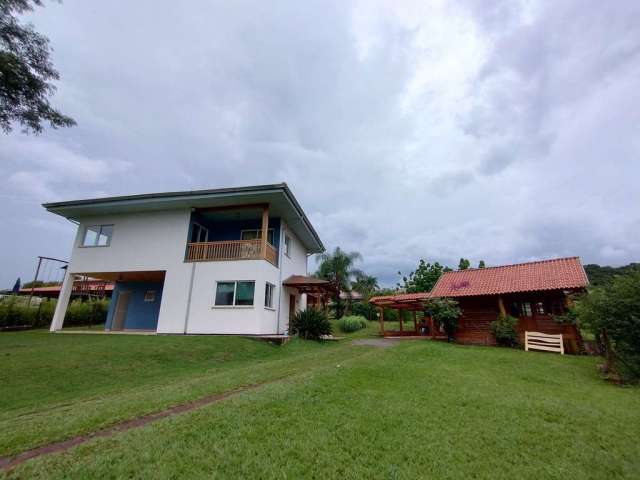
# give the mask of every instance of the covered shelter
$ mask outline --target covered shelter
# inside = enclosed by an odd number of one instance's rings
[[[299,295],[306,294],[306,307],[321,309],[326,312],[328,308],[329,299],[338,291],[336,285],[332,282],[314,277],[302,275],[292,275],[283,281],[282,286],[295,290]],[[293,308],[289,310],[293,313]]]
[[[418,319],[417,312],[424,312],[424,303],[430,296],[430,292],[421,292],[417,293],[408,293],[393,295],[372,297],[368,302],[377,307],[379,311],[380,332],[384,337],[404,336],[416,336],[432,338],[445,338],[431,317],[427,317]],[[399,314],[399,330],[390,330],[385,327],[384,309],[386,308],[397,310]],[[403,314],[406,311],[411,312],[413,321],[413,328],[405,329]]]

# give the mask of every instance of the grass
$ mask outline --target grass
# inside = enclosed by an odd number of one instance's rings
[[[97,409],[111,412],[102,416],[103,423],[110,422],[119,411],[138,412],[141,404],[160,397],[154,406],[225,389],[243,383],[269,379],[279,380],[215,404],[109,438],[92,441],[63,454],[41,457],[19,467],[8,476],[19,478],[167,478],[171,477],[252,478],[636,478],[640,468],[640,389],[610,386],[597,376],[594,358],[566,356],[483,347],[468,347],[429,341],[405,341],[389,349],[353,346],[348,341],[326,344],[296,342],[279,348],[245,339],[212,337],[149,337],[52,335],[27,333],[0,335],[1,352],[11,351],[37,369],[35,357],[51,361],[57,351],[79,359],[91,356],[94,349],[108,367],[92,361],[78,364],[67,393],[54,386],[63,380],[68,367],[56,366],[43,387],[21,363],[12,365],[11,400],[2,409],[3,450],[19,450],[42,441],[42,437],[27,435],[21,408],[11,402],[31,396],[17,391],[24,388],[41,396],[28,407],[30,414],[49,418],[49,438],[68,436],[70,426],[96,424],[82,419]],[[106,377],[92,372],[95,368],[120,372]],[[134,361],[134,374],[123,367]],[[89,375],[98,386],[80,379]],[[23,437],[12,434],[14,428],[22,429]],[[60,407],[66,415],[54,416]],[[357,338],[363,330],[350,335]]]

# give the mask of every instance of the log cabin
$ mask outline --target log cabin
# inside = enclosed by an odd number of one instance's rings
[[[575,353],[579,350],[582,340],[578,329],[574,325],[560,324],[553,317],[566,313],[572,294],[584,291],[588,283],[587,276],[578,256],[483,268],[444,272],[430,293],[375,297],[370,302],[378,307],[414,311],[420,311],[425,300],[429,298],[447,297],[457,300],[462,311],[455,337],[457,342],[467,344],[496,345],[490,326],[501,312],[519,319],[517,330],[523,343],[525,330],[553,334],[562,333],[566,351]],[[413,330],[399,332],[385,331],[382,317],[382,331],[385,336],[412,335],[435,337],[443,335],[431,319],[424,320],[424,326],[416,322]]]

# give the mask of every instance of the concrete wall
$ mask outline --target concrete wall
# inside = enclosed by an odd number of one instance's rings
[[[162,297],[163,283],[137,282],[117,282],[114,288],[112,299],[109,308],[105,325],[105,329],[110,330],[116,305],[121,291],[130,291],[131,295],[127,311],[124,329],[133,329],[156,330]],[[152,290],[156,292],[154,301],[145,301],[144,296],[148,290]]]
[[[292,231],[288,227],[283,221],[280,241],[282,246],[280,256],[280,277],[282,282],[292,275],[307,275],[307,252],[303,245]],[[279,317],[279,334],[288,331],[290,308],[290,295],[297,293],[293,290],[285,287],[280,287],[278,294],[280,300]],[[296,295],[296,311],[306,309],[306,295]],[[289,257],[285,253],[285,245],[284,238],[285,234],[291,238],[291,251]]]

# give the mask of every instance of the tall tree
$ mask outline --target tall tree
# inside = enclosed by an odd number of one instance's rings
[[[407,276],[403,276],[401,272],[398,272],[402,279],[402,283],[397,284],[399,288],[403,288],[408,293],[429,292],[443,273],[452,270],[451,268],[440,265],[437,261],[433,264],[424,261],[424,259],[421,259],[417,268]]]
[[[77,123],[71,118],[54,109],[50,104],[48,98],[57,90],[51,81],[59,79],[59,75],[50,60],[51,51],[48,38],[34,30],[34,25],[19,23],[17,15],[33,10],[35,6],[42,6],[42,0],[0,0],[0,128],[6,133],[11,132],[13,121],[23,126],[23,131],[39,133],[43,130],[42,122],[48,122],[52,128],[73,126]]]
[[[21,281],[20,277],[18,277],[12,289],[12,293],[16,294],[19,293],[19,292],[21,288]]]
[[[459,270],[465,270],[469,268],[470,268],[470,262],[469,260],[464,258],[460,258],[458,269]]]
[[[315,276],[331,281],[335,283],[337,288],[334,296],[334,300],[336,308],[336,317],[341,318],[344,313],[344,306],[340,296],[341,291],[349,295],[352,288],[352,280],[357,277],[364,275],[362,271],[354,267],[355,262],[362,259],[361,253],[355,252],[345,252],[338,247],[331,253],[326,252],[317,257],[320,264]]]
[[[478,266],[479,269],[482,269],[486,267],[485,262],[484,260],[480,260]]]
[[[367,296],[379,288],[378,282],[376,277],[364,274],[357,276],[354,282],[352,282],[352,290]]]

